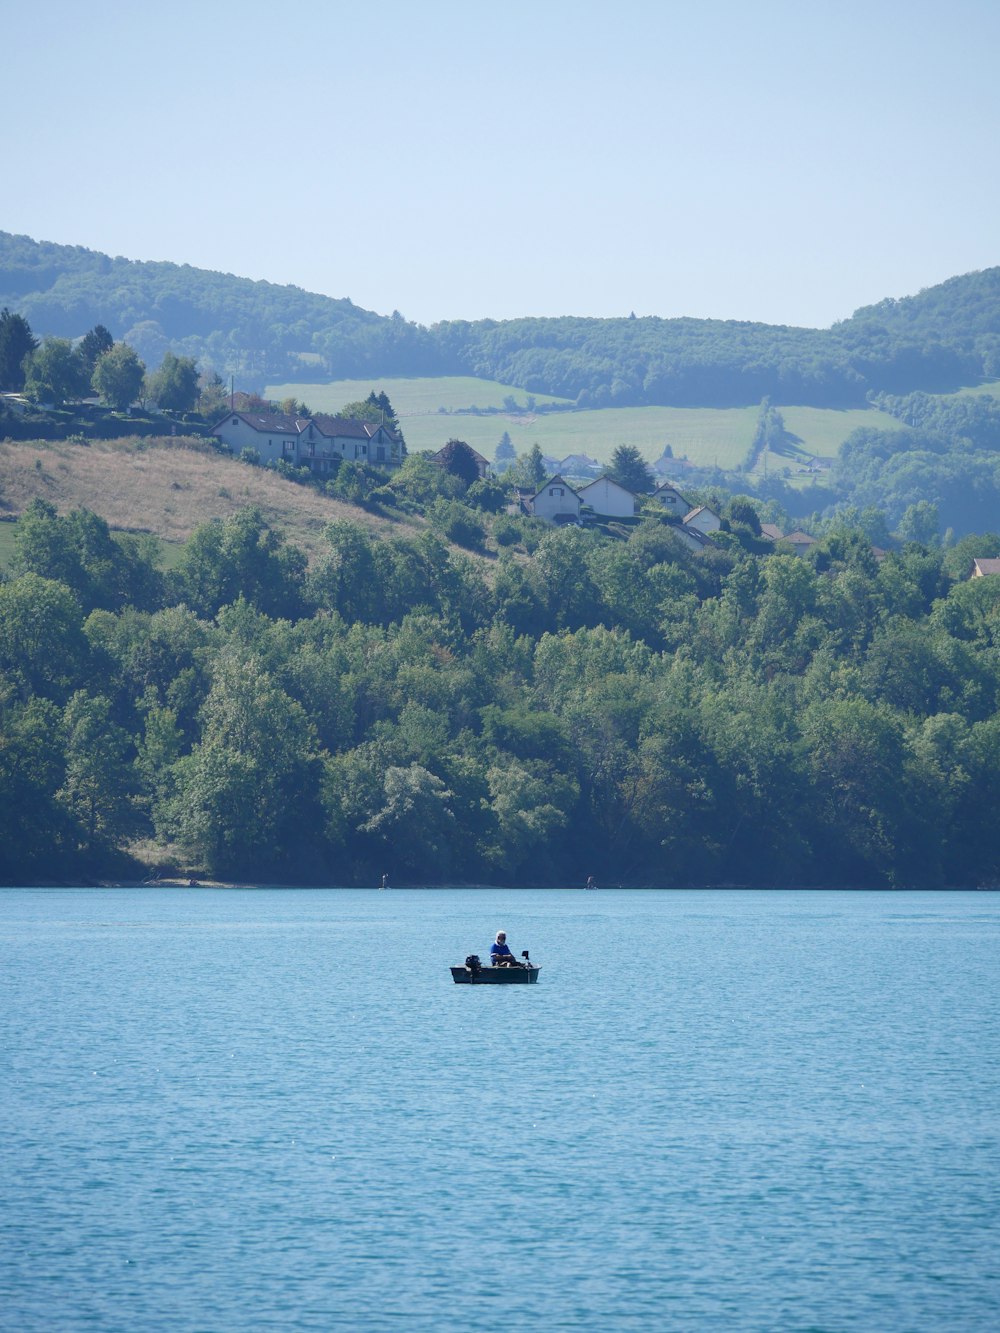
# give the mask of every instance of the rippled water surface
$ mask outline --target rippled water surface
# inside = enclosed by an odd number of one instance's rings
[[[990,1330],[1000,1328],[1000,894],[944,894],[82,889],[0,891],[0,1327],[7,1330],[435,1329],[714,1330]],[[447,968],[473,951],[485,956],[498,927],[543,965],[538,986],[455,987]]]

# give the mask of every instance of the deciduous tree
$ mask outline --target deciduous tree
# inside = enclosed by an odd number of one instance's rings
[[[124,343],[117,343],[110,349],[98,355],[91,379],[92,385],[104,402],[119,411],[125,411],[141,394],[145,376],[145,367],[131,347]]]
[[[26,396],[37,402],[61,406],[68,400],[82,397],[89,389],[89,379],[81,359],[68,340],[60,338],[47,338],[25,361],[24,391]]]
[[[147,377],[147,395],[160,407],[168,411],[185,412],[193,409],[199,393],[199,379],[197,367],[193,358],[179,357],[168,351],[165,355],[159,369]]]

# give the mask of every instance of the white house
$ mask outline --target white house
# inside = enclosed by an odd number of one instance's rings
[[[297,466],[306,466],[315,472],[330,472],[344,459],[389,468],[398,467],[403,459],[400,439],[383,425],[358,420],[320,415],[310,418],[299,418],[277,413],[230,412],[210,432],[237,455],[246,447],[254,448],[265,463],[283,460]]]
[[[211,433],[237,455],[245,448],[255,448],[263,463],[276,462],[283,459],[291,463],[296,463],[296,448],[302,427],[307,424],[307,420],[277,413],[231,412],[213,428]]]
[[[560,476],[556,475],[545,484],[532,498],[531,505],[534,516],[549,522],[559,524],[579,522],[581,503],[579,494]]]
[[[668,512],[682,516],[689,512],[691,506],[682,494],[670,482],[664,482],[655,489],[652,498],[654,502],[658,504]]]
[[[336,465],[333,460],[369,463],[382,467],[396,467],[402,462],[399,439],[383,425],[365,421],[318,414],[306,423],[300,436],[299,462],[318,472],[332,471]]]
[[[637,496],[610,477],[603,476],[578,488],[577,492],[582,503],[591,507],[597,515],[616,517],[633,517],[637,508]]]
[[[704,534],[710,534],[721,529],[721,518],[706,506],[698,506],[687,513],[683,520],[684,526],[697,529]]]
[[[683,523],[676,526],[672,525],[666,530],[676,534],[690,550],[701,552],[707,549],[717,548],[711,537],[693,525],[689,526]]]

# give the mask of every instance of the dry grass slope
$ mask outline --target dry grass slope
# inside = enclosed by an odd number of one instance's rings
[[[214,518],[223,519],[244,505],[258,505],[269,523],[313,557],[320,549],[323,528],[334,519],[347,519],[383,533],[411,536],[427,526],[419,519],[396,520],[374,515],[258,468],[215,454],[199,442],[165,438],[146,441],[119,441],[86,445],[66,443],[0,443],[0,510],[7,516],[19,515],[37,497],[51,502],[61,514],[82,506],[98,513],[113,529],[149,531],[171,544],[186,541],[197,526]]]

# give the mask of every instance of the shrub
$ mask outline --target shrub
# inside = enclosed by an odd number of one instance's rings
[[[431,507],[428,515],[433,527],[450,541],[469,549],[481,549],[485,538],[485,529],[472,510],[459,502],[438,499]]]
[[[508,515],[498,515],[494,521],[492,528],[492,535],[498,546],[505,547],[517,544],[521,539],[522,534],[520,521]]]

